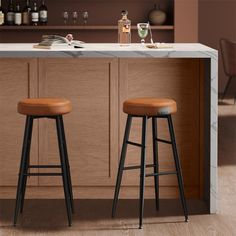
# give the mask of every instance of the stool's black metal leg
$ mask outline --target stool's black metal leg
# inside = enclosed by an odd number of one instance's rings
[[[18,181],[16,199],[15,210],[13,223],[15,227],[16,225],[18,216],[20,208],[20,206],[22,195],[22,191],[24,175],[24,167],[27,161],[27,144],[29,139],[30,133],[30,123],[31,117],[29,116],[26,117],[26,122],[25,127],[23,144],[22,151],[20,167]]]
[[[157,133],[157,119],[156,117],[152,117],[152,127],[153,151],[153,159],[154,169],[154,173],[158,173],[159,171],[158,151]],[[156,209],[159,210],[159,177],[157,174],[155,177],[154,175],[155,191],[156,205]]]
[[[142,142],[141,157],[141,161],[140,178],[140,191],[139,216],[139,227],[141,230],[142,226],[143,217],[144,205],[144,199],[145,181],[145,171],[146,147],[146,138],[147,120],[147,116],[143,117],[142,126]]]
[[[185,217],[185,220],[187,223],[188,219],[188,212],[186,200],[184,192],[183,181],[181,168],[179,159],[177,149],[175,138],[174,129],[173,127],[172,118],[170,114],[168,117],[168,123],[171,139],[173,152],[176,169],[178,182],[180,194],[182,205]]]
[[[27,158],[24,168],[23,172],[24,174],[23,180],[22,193],[21,202],[20,213],[22,213],[24,205],[25,194],[27,182],[27,175],[30,162],[30,155],[31,141],[32,137],[33,123],[33,119],[34,118],[30,117],[29,131],[29,135],[27,145]]]
[[[116,212],[117,205],[119,194],[120,188],[123,172],[123,171],[125,160],[127,149],[127,141],[129,140],[129,136],[131,127],[132,119],[132,115],[128,115],[127,118],[125,132],[124,136],[122,149],[120,159],[119,167],[117,177],[115,190],[113,202],[112,213],[112,217],[114,217]]]
[[[71,226],[72,221],[72,217],[71,214],[72,214],[71,210],[70,197],[68,185],[67,174],[66,163],[65,158],[65,154],[63,142],[62,128],[61,126],[60,117],[58,116],[57,115],[56,120],[57,133],[58,139],[58,143],[60,155],[60,159],[62,168],[62,177],[64,190],[66,206],[67,211],[68,221],[69,226]]]
[[[74,212],[73,195],[72,186],[71,177],[69,161],[68,156],[66,140],[65,134],[64,127],[63,117],[61,116],[60,115],[60,120],[62,129],[62,133],[63,141],[64,146],[65,158],[67,173],[68,185],[70,197],[70,201],[72,212],[73,214]]]

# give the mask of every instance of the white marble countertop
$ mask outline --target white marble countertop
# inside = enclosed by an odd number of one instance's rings
[[[84,48],[75,48],[71,46],[54,46],[50,49],[37,49],[33,48],[34,44],[30,43],[0,43],[0,57],[191,57],[196,58],[216,58],[218,54],[217,50],[211,48],[199,43],[165,44],[172,47],[168,48],[150,49],[139,44],[132,44],[128,46],[121,46],[118,44],[112,43],[108,43],[104,44],[100,43],[93,44],[87,43],[83,44]]]
[[[210,142],[209,146],[210,154],[210,195],[209,199],[210,205],[210,212],[213,213],[217,212],[217,197],[218,199],[217,190],[217,155],[218,115],[217,105],[218,103],[218,51],[204,45],[196,43],[170,44],[171,48],[153,49],[146,48],[140,44],[132,44],[128,46],[121,46],[118,44],[83,44],[84,48],[77,49],[67,46],[63,46],[54,47],[51,49],[34,49],[32,44],[6,44],[0,44],[0,58],[40,57],[60,57],[67,58],[90,57],[97,57],[132,58],[203,58],[207,58],[205,65],[206,69],[211,73],[206,73],[205,83],[210,82],[210,86],[206,85],[210,96],[210,103],[206,110],[209,110],[210,120],[210,127],[208,128],[210,133]]]

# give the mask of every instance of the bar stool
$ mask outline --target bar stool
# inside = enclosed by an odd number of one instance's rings
[[[139,217],[139,228],[142,228],[143,215],[144,203],[144,199],[145,177],[153,176],[155,184],[156,210],[160,209],[159,208],[159,176],[164,175],[176,174],[177,176],[181,200],[186,222],[188,221],[188,213],[183,184],[181,168],[177,150],[174,131],[173,127],[171,114],[175,113],[177,110],[177,106],[175,101],[171,99],[145,98],[138,98],[134,99],[126,100],[123,104],[123,112],[128,114],[127,119],[121,154],[116,184],[112,210],[112,217],[115,216],[119,194],[122,177],[123,173],[123,170],[127,170],[140,169],[140,182]],[[170,172],[159,172],[158,151],[158,142],[161,142],[172,145],[173,154],[175,165],[175,171]],[[128,144],[136,146],[141,148],[141,166],[130,166],[126,167],[124,166]],[[129,141],[129,136],[133,117],[137,117],[142,118],[142,142],[141,144]],[[152,131],[153,153],[153,164],[146,165],[146,137],[147,121],[150,117],[152,120]],[[170,141],[158,138],[157,135],[157,118],[163,118],[167,119],[170,135]],[[154,173],[150,174],[145,174],[145,168],[154,167]]]
[[[62,176],[65,198],[69,226],[71,226],[72,216],[71,216],[74,210],[73,203],[73,196],[69,163],[67,149],[65,134],[64,129],[63,119],[62,115],[66,114],[71,112],[72,106],[70,101],[62,98],[40,98],[36,99],[27,99],[23,100],[18,103],[18,113],[26,115],[26,120],[23,143],[21,160],[19,174],[17,190],[16,199],[15,211],[14,218],[14,226],[16,225],[19,212],[22,213],[23,209],[25,193],[27,181],[27,176]],[[32,134],[33,124],[34,119],[39,119],[44,118],[55,119],[56,123],[58,142],[59,149],[60,155],[60,165],[30,165],[30,150]],[[58,168],[62,169],[60,173],[32,173],[28,170],[32,169],[36,169],[37,168]]]

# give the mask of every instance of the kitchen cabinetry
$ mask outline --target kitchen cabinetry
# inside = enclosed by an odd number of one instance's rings
[[[0,121],[0,161],[1,165],[0,172],[0,186],[16,186],[21,155],[21,150],[23,139],[22,140],[24,129],[25,117],[18,114],[17,111],[17,102],[23,98],[32,97],[37,97],[37,59],[23,58],[25,59],[0,59],[0,69],[1,73],[0,78],[0,108],[1,112]],[[31,156],[32,163],[36,163],[38,160],[37,149],[38,135],[37,122],[35,122],[33,133],[33,138]],[[36,185],[37,183],[37,178],[29,180],[31,184]]]
[[[119,79],[120,87],[120,105],[125,100],[129,98],[142,97],[158,97],[173,98],[176,100],[178,109],[177,113],[173,115],[178,150],[181,161],[185,186],[188,196],[200,198],[203,189],[202,188],[201,178],[203,170],[202,162],[203,154],[200,140],[202,139],[200,131],[202,127],[200,122],[203,118],[203,112],[201,106],[201,99],[203,95],[201,89],[202,80],[201,82],[200,67],[201,63],[199,59],[144,59],[137,58],[133,59],[121,59],[120,64],[120,75]],[[174,164],[172,150],[170,146],[159,142],[159,161],[161,171],[167,171],[174,170]],[[173,191],[177,185],[177,181],[176,176],[166,176],[160,177],[161,193]],[[141,142],[141,118],[135,118],[131,129],[130,140],[137,143]],[[137,147],[130,146],[128,150],[127,161],[127,165],[140,165],[139,151]],[[167,121],[158,118],[158,135],[160,139],[170,140]],[[139,185],[139,170],[135,171],[131,171],[123,177],[126,186]],[[152,153],[152,139],[151,122],[148,122],[147,163],[153,164]],[[122,111],[122,106],[120,106],[120,134],[124,133],[126,116]],[[146,178],[147,184],[153,185],[153,178]],[[152,174],[152,167],[146,170]],[[122,142],[122,135],[120,137],[120,145]]]
[[[141,58],[46,58],[20,59],[0,59],[0,66],[1,73],[0,82],[1,109],[2,113],[0,125],[1,134],[0,139],[0,160],[1,164],[0,175],[0,192],[4,190],[4,186],[16,186],[19,167],[25,117],[16,113],[16,105],[19,100],[28,97],[64,97],[70,99],[73,105],[73,111],[69,114],[64,116],[72,178],[75,192],[80,191],[78,195],[86,198],[103,197],[108,198],[112,197],[118,165],[119,155],[124,131],[125,117],[122,111],[122,103],[127,98],[148,96],[169,97],[176,99],[178,104],[178,113],[173,116],[176,130],[177,142],[181,160],[187,196],[193,198],[201,198],[203,190],[203,147],[201,142],[203,133],[201,121],[203,120],[202,95],[202,78],[200,73],[201,59],[171,59],[163,58],[159,59]],[[52,120],[45,120],[35,121],[31,158],[33,164],[58,164],[59,160],[55,124]],[[61,190],[61,178],[51,177],[30,178],[30,186],[39,186],[43,193],[40,197],[56,197],[47,186],[53,186]],[[124,187],[121,192],[122,196],[136,197],[139,183],[139,171],[129,171],[124,174]],[[161,197],[178,197],[178,190],[175,176],[161,177]],[[161,169],[168,170],[173,169],[173,161],[170,146],[160,143],[160,161]],[[140,161],[140,150],[135,147],[128,147],[127,165],[134,164],[138,165]],[[135,118],[130,139],[136,142],[140,142],[140,122]],[[168,139],[167,124],[159,121],[159,137]],[[153,196],[153,178],[148,178],[147,183],[147,196]],[[148,162],[151,163],[152,157],[151,140],[149,136],[148,147]],[[12,188],[10,193],[5,196],[14,196],[16,188]],[[34,189],[29,189],[29,194],[36,193]]]
[[[72,181],[75,186],[99,186],[113,185],[117,169],[118,155],[118,59],[67,59],[58,59],[39,59],[39,97],[64,97],[70,99],[73,105],[73,113],[64,116],[70,162],[72,174]],[[58,162],[58,152],[55,125],[52,121],[45,120],[39,123],[39,160],[40,164],[53,163]],[[61,179],[50,179],[40,178],[39,185],[56,185],[61,184]]]

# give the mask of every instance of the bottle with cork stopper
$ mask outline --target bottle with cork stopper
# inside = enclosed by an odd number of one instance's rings
[[[122,17],[118,22],[118,43],[121,45],[127,45],[131,44],[131,21],[127,18],[128,12],[127,10],[123,10],[121,13]]]

